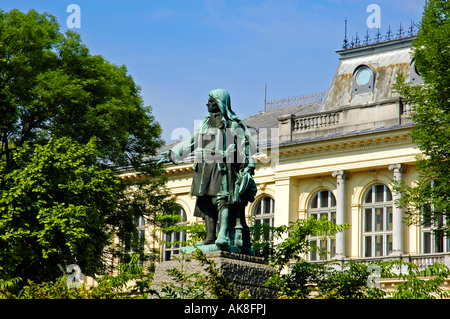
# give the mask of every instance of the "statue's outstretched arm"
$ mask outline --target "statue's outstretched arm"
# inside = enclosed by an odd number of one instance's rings
[[[195,130],[195,131],[190,137],[178,143],[171,149],[165,152],[161,153],[162,157],[158,162],[159,164],[164,163],[173,163],[177,165],[179,160],[181,160],[192,152],[194,152],[196,139],[200,131],[200,127]]]

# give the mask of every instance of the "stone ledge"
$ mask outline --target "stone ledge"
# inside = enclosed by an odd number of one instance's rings
[[[219,257],[225,257],[234,259],[245,260],[258,263],[264,263],[264,258],[260,257],[256,257],[253,249],[249,248],[245,248],[232,245],[223,246],[219,246],[214,244],[205,245],[182,247],[181,251],[188,254],[193,253],[198,249],[205,253],[208,258]]]

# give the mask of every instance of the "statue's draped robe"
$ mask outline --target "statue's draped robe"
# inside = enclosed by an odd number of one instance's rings
[[[257,150],[246,124],[239,119],[231,109],[230,99],[229,95],[225,90],[217,89],[208,94],[215,99],[220,109],[218,113],[209,113],[191,136],[173,147],[171,151],[172,160],[176,162],[194,151],[194,176],[190,194],[197,197],[197,203],[193,216],[204,217],[205,212],[212,210],[211,204],[215,206],[216,210],[220,210],[223,205],[229,206],[238,203],[246,205],[248,201],[253,201],[256,193],[256,186],[251,178],[249,170],[253,170],[255,165],[252,155]],[[249,185],[248,189],[242,191],[244,185],[243,180]],[[249,178],[253,183],[248,183]]]

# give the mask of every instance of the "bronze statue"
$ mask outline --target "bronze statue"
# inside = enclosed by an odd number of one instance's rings
[[[201,245],[215,244],[220,246],[227,245],[250,248],[250,237],[244,214],[244,209],[248,202],[253,202],[256,191],[256,185],[252,177],[254,173],[255,164],[252,156],[256,151],[256,146],[245,123],[232,111],[230,97],[227,91],[222,89],[217,89],[209,92],[209,98],[206,105],[209,113],[191,136],[176,145],[170,150],[161,154],[163,158],[158,163],[166,163],[170,162],[177,164],[179,160],[194,152],[194,176],[190,194],[197,197],[194,216],[204,218],[207,234]],[[216,227],[218,221],[220,225],[218,234],[216,237]]]

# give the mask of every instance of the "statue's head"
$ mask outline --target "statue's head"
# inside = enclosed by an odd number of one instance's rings
[[[206,105],[208,109],[208,112],[213,113],[219,112],[220,110],[220,108],[217,102],[214,97],[210,96],[209,97],[208,101]]]
[[[235,120],[238,118],[235,114],[231,109],[231,101],[229,93],[226,90],[222,89],[216,89],[209,92],[209,98],[207,106],[209,111],[211,107],[215,107],[215,103],[217,105],[218,109],[222,114],[223,118],[226,120]]]

